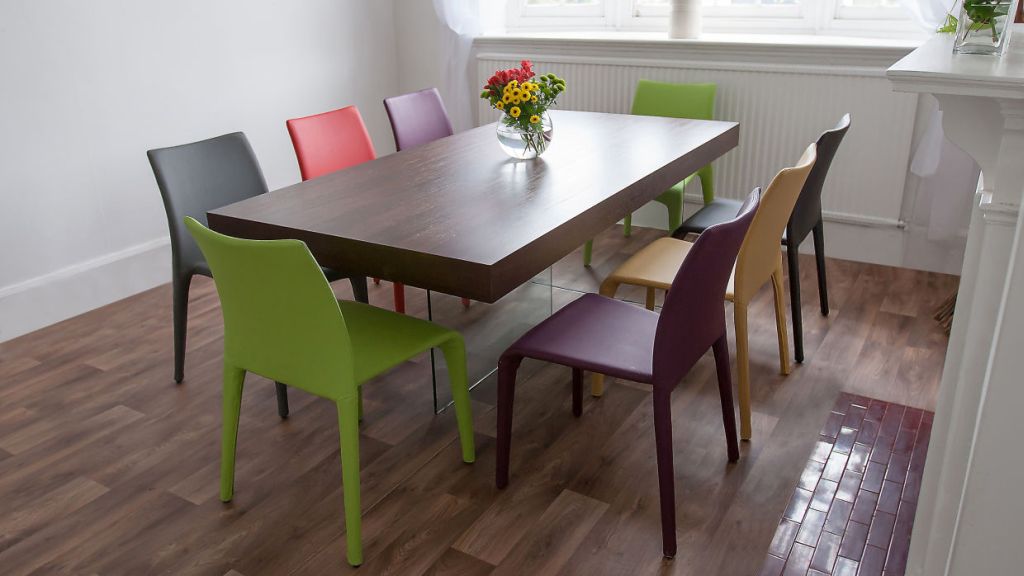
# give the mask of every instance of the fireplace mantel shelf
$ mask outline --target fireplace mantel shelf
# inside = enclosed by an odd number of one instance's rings
[[[1010,46],[1006,54],[999,58],[983,55],[952,54],[952,36],[944,35],[933,38],[889,68],[888,75],[897,91],[1018,99],[1024,99],[1024,46]]]

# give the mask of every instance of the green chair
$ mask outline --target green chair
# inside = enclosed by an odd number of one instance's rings
[[[449,370],[463,460],[468,463],[475,461],[475,455],[464,343],[460,334],[432,323],[357,302],[337,301],[322,271],[303,242],[296,240],[245,240],[214,233],[192,218],[185,218],[186,225],[205,256],[217,285],[224,321],[223,414],[220,496],[225,503],[232,499],[235,453],[243,382],[246,372],[252,372],[336,402],[339,420],[348,562],[355,567],[362,564],[359,445],[359,420],[361,416],[361,386],[374,377],[434,346],[442,350]]]
[[[635,115],[640,115],[709,120],[713,120],[716,85],[712,83],[687,84],[666,83],[640,79],[637,86],[631,113]],[[687,184],[697,176],[700,180],[705,205],[714,200],[714,189],[713,166],[709,164],[658,196],[655,201],[665,205],[669,214],[669,231],[675,230],[682,224],[683,214],[684,192]],[[587,242],[584,248],[584,265],[588,267],[591,263],[593,240]],[[631,213],[624,217],[624,235],[628,237],[631,233]]]

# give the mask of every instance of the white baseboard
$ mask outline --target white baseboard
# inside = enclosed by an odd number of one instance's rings
[[[0,343],[99,307],[170,281],[170,250],[169,239],[165,237],[156,239],[18,283],[0,288]]]

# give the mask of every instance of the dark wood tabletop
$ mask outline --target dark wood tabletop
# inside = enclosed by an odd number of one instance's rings
[[[208,215],[211,228],[226,234],[255,239],[297,238],[305,241],[320,263],[343,272],[381,278],[486,302],[496,301],[631,212],[738,144],[738,123],[585,112],[553,111],[554,136],[550,148],[538,159],[516,162],[501,151],[491,124],[211,211]]]

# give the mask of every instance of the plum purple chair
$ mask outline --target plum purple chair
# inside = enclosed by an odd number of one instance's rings
[[[384,99],[384,105],[392,127],[396,148],[400,151],[416,147],[453,134],[454,129],[437,88],[429,88],[423,90]]]
[[[568,305],[528,332],[503,353],[498,364],[498,380],[496,482],[498,489],[508,485],[514,391],[517,371],[522,359],[528,357],[572,367],[572,407],[575,417],[581,415],[583,370],[587,370],[652,385],[655,434],[659,480],[664,556],[672,558],[676,552],[674,474],[672,444],[670,395],[674,388],[710,347],[714,352],[726,435],[729,461],[735,461],[739,458],[723,298],[737,255],[760,201],[760,189],[754,189],[733,220],[708,228],[693,245],[673,281],[660,315],[635,305],[594,294],[587,294]]]
[[[454,130],[440,94],[434,87],[384,99],[384,104],[392,129],[397,151],[413,148],[452,135]],[[404,294],[400,296],[399,292],[401,285],[395,284],[396,311],[399,305],[398,301],[401,297],[401,311],[404,311]],[[470,306],[470,299],[462,298],[462,304],[466,307]]]

